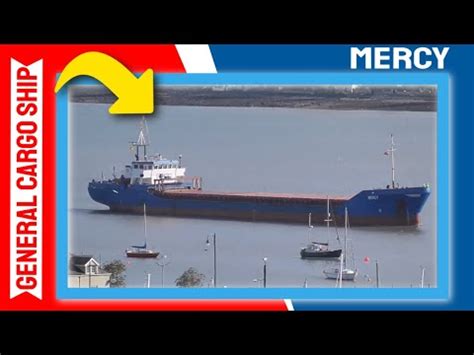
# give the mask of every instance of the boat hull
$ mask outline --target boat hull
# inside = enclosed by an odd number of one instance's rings
[[[190,190],[172,190],[158,191],[149,185],[126,185],[111,181],[103,182],[92,181],[89,185],[88,190],[92,199],[109,207],[111,211],[126,213],[142,213],[144,203],[147,207],[147,213],[157,215],[252,221],[260,221],[303,224],[307,222],[308,214],[312,213],[312,224],[324,224],[327,214],[326,210],[327,198],[308,195],[263,194],[215,193]],[[416,225],[420,222],[419,214],[430,193],[429,187],[412,187],[410,188],[365,190],[350,198],[330,198],[333,219],[335,224],[342,225],[344,218],[344,208],[347,207],[350,217],[350,225],[355,226],[405,226]]]
[[[341,257],[342,249],[323,251],[308,251],[304,249],[302,249],[300,253],[302,259],[303,258],[337,258]]]
[[[355,281],[355,279],[357,275],[357,271],[350,270],[346,269],[345,268],[342,272],[342,279],[345,281]],[[328,279],[332,279],[336,280],[340,278],[340,274],[339,269],[333,269],[329,270],[324,270],[323,272],[326,278]]]
[[[127,257],[136,258],[157,258],[159,254],[159,252],[146,253],[134,252],[129,252],[127,251],[126,253]]]

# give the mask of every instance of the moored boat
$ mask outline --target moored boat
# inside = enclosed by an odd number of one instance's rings
[[[139,246],[135,245],[131,246],[131,249],[127,249],[126,252],[127,257],[140,258],[156,258],[159,254],[159,252],[147,248],[147,233],[146,210],[146,206],[144,203],[143,207],[144,219],[144,234],[145,240],[143,245]]]
[[[357,269],[352,269],[347,266],[347,257],[348,249],[347,245],[348,223],[348,212],[346,207],[345,212],[345,223],[344,244],[342,258],[339,268],[338,267],[328,268],[323,270],[323,274],[327,277],[325,278],[339,280],[337,281],[341,282],[341,280],[351,281],[355,281],[358,272]]]
[[[316,242],[312,242],[311,244],[301,250],[300,254],[302,258],[340,258],[342,251],[342,249],[329,250],[327,243]]]
[[[330,233],[330,224],[333,220],[331,218],[329,199],[328,197],[327,204],[327,216],[325,221],[327,225],[328,241],[327,243],[316,241],[312,242],[300,251],[301,258],[339,258],[342,252],[342,249],[330,249],[329,245]],[[311,232],[313,229],[312,221],[310,212],[308,219],[309,235],[311,239]],[[336,239],[339,241],[339,238]]]

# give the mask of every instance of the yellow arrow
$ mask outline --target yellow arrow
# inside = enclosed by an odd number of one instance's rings
[[[69,81],[78,76],[86,75],[94,78],[100,81],[116,95],[118,99],[109,109],[110,114],[146,114],[153,113],[154,109],[154,100],[153,73],[152,69],[146,70],[139,79],[122,64],[112,57],[100,52],[86,52],[76,57],[66,65],[57,82],[55,88],[55,94]]]

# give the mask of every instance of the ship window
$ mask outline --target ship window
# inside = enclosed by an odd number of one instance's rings
[[[143,164],[140,164],[139,167],[141,169],[143,169]]]
[[[138,168],[138,164],[134,164],[134,168],[137,169]]]

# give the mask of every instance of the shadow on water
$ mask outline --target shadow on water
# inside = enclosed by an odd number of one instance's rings
[[[98,209],[78,208],[70,208],[69,211],[76,213],[82,214],[99,215],[112,215],[110,216],[117,215],[142,215],[142,213],[136,212],[138,213],[130,212],[126,212],[112,211],[108,209]]]
[[[391,233],[392,234],[420,235],[425,234],[424,230],[418,226],[378,226],[362,227],[359,226],[355,227],[350,228],[360,232],[366,232],[372,234],[380,233],[381,234]]]
[[[299,226],[303,225],[299,222],[278,221],[252,220],[250,219],[232,218],[218,216],[208,217],[184,216],[177,216],[169,214],[156,214],[150,213],[146,215],[149,218],[158,217],[162,217],[186,220],[193,221],[197,220],[208,221],[218,221],[239,222],[248,224],[271,225],[278,225]],[[142,215],[142,212],[126,211],[119,211],[107,209],[99,209],[77,208],[70,208],[69,211],[76,213],[96,215]]]
[[[300,258],[302,263],[304,263],[308,265],[315,264],[317,264],[325,266],[332,266],[337,265],[340,263],[340,259],[338,258],[303,258],[305,259]]]
[[[370,233],[374,233],[411,234],[424,234],[425,232],[422,225],[418,226],[351,226],[352,230]],[[176,216],[166,214],[160,215],[149,214],[150,217],[156,216],[159,217],[166,217],[190,220],[215,220],[240,222],[260,224],[272,224],[281,225],[298,226],[303,225],[299,222],[277,221],[267,221],[233,218],[229,218],[217,216],[213,217],[198,217]],[[68,210],[76,213],[81,213],[97,215],[141,215],[141,212],[125,211],[112,211],[108,209],[72,208]],[[342,227],[336,226],[340,233],[344,233],[340,229]],[[325,227],[322,225],[315,225],[318,227]]]
[[[83,214],[93,214],[104,215],[113,214],[110,210],[106,209],[100,210],[84,208],[70,208],[69,211],[71,212]]]
[[[206,190],[264,191],[301,193],[330,192],[336,195],[349,195],[372,186],[383,186],[390,165],[383,153],[389,133],[393,132],[397,138],[399,161],[396,178],[414,185],[421,181],[436,181],[436,117],[435,113],[301,110],[238,108],[168,107],[160,106],[158,116],[149,121],[152,150],[168,156],[183,154],[189,174],[204,175]],[[312,240],[328,241],[332,249],[343,244],[344,225],[338,221],[336,230],[317,225],[309,233],[307,221],[297,224],[223,220],[189,217],[153,216],[150,210],[147,220],[150,241],[172,261],[164,270],[164,285],[175,288],[174,280],[191,266],[207,276],[213,275],[213,250],[204,251],[207,234],[217,233],[218,284],[233,287],[262,287],[263,257],[268,257],[268,287],[302,287],[306,278],[308,287],[335,288],[335,282],[326,280],[323,271],[326,267],[337,266],[339,261],[300,260],[300,247],[304,247]],[[126,260],[124,249],[143,240],[143,213],[116,213],[90,199],[85,187],[92,177],[101,178],[101,171],[113,171],[113,166],[120,168],[132,159],[127,142],[135,139],[140,118],[130,121],[108,116],[106,105],[72,104],[70,132],[74,135],[70,145],[71,191],[69,217],[72,244],[75,249],[102,256],[104,260],[120,257],[127,261],[127,286],[143,288],[145,271],[152,273],[152,287],[161,287],[161,269],[152,262]],[[355,284],[344,283],[343,287],[375,287],[375,260],[379,262],[382,286],[417,284],[420,277],[420,265],[426,268],[425,283],[433,285],[437,282],[436,196],[431,196],[422,216],[423,225],[416,227],[352,227],[348,232],[350,261],[354,260],[360,274]],[[328,154],[317,154],[328,146],[332,147]],[[243,135],[252,138],[247,142],[242,141]],[[348,133],[341,136],[341,126]],[[180,137],[178,153],[176,137]]]

